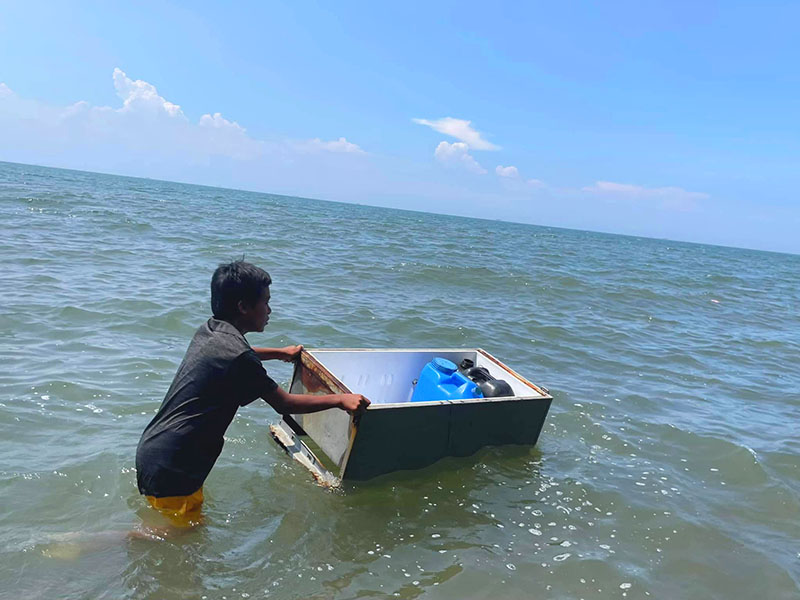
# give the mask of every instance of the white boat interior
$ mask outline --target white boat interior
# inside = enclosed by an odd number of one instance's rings
[[[428,349],[424,350],[334,349],[315,349],[308,352],[354,393],[360,393],[370,399],[374,407],[381,405],[395,405],[409,403],[414,390],[414,383],[427,363],[438,356],[447,359],[458,365],[465,358],[472,360],[475,366],[486,368],[493,377],[508,382],[517,398],[535,398],[544,397],[543,392],[505,367],[481,350]],[[484,402],[492,399],[479,399]]]

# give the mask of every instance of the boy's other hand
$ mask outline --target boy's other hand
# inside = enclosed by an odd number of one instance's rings
[[[299,359],[301,353],[303,349],[303,345],[297,345],[293,346],[287,346],[280,349],[281,354],[277,357],[281,360],[287,362],[294,362]]]
[[[363,413],[371,402],[367,398],[360,394],[344,394],[340,396],[340,408],[352,415],[357,415]]]

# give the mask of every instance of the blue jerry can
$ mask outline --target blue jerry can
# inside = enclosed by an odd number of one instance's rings
[[[435,358],[423,368],[411,398],[411,402],[481,398],[483,395],[479,387],[471,380],[460,372],[454,363],[444,358]]]

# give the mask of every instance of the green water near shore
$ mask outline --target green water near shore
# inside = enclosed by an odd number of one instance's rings
[[[696,245],[374,208],[138,179],[0,163],[1,270],[0,314],[0,596],[11,598],[701,598],[797,598],[800,593],[800,256]],[[484,347],[523,375],[550,388],[554,402],[537,448],[487,448],[470,457],[444,460],[424,470],[394,474],[327,493],[273,443],[267,429],[277,415],[263,403],[243,408],[228,431],[225,449],[206,485],[205,525],[165,541],[124,538],[150,511],[135,490],[134,453],[139,435],[162,399],[194,330],[208,317],[208,282],[216,264],[243,256],[271,272],[273,314],[266,332],[248,336],[253,345],[301,343],[311,347]],[[266,364],[277,380],[287,383],[291,367]]]

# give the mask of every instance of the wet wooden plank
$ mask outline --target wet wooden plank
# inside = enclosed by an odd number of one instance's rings
[[[305,467],[319,484],[328,487],[337,487],[340,483],[340,479],[328,471],[306,445],[299,438],[292,430],[291,427],[283,421],[270,426],[270,432],[277,443],[295,460]]]

